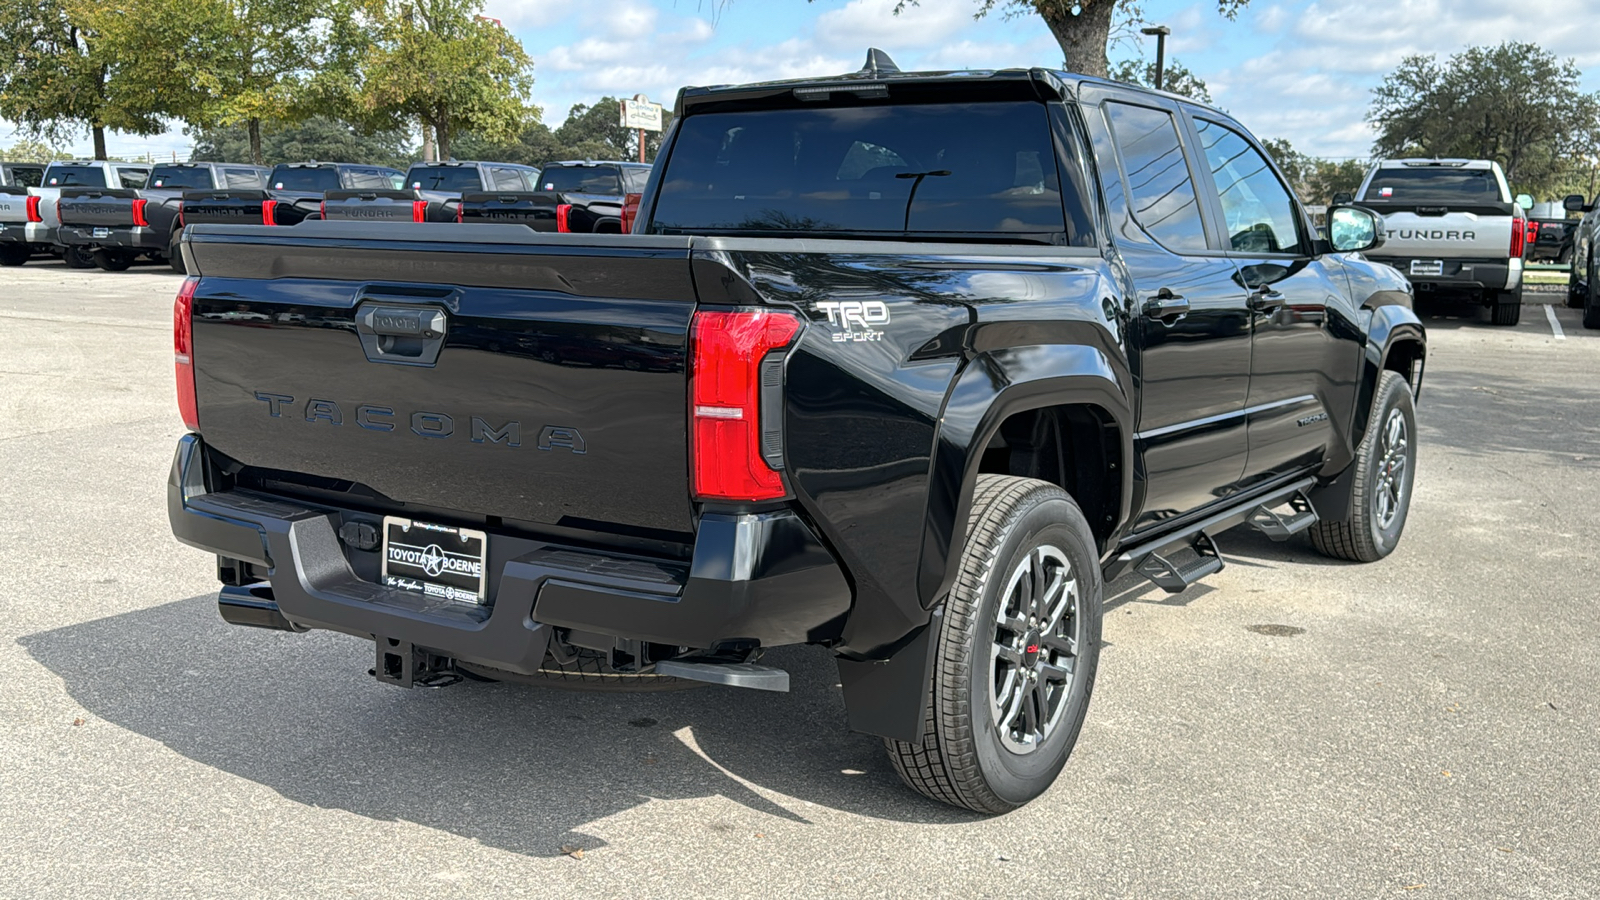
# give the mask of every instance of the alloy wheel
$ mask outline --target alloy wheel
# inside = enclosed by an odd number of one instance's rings
[[[1013,568],[997,606],[990,671],[990,701],[992,717],[1003,747],[1018,755],[1034,752],[1053,734],[1062,719],[1078,668],[1079,588],[1066,554],[1054,545],[1037,546]]]

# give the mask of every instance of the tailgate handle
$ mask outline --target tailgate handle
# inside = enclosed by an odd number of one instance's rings
[[[401,306],[386,304],[363,304],[356,316],[356,329],[369,361],[409,365],[432,366],[436,362],[448,330],[447,317],[443,310],[433,306]]]

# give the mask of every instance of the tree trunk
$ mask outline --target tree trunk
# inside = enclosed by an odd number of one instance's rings
[[[421,120],[422,142],[422,158],[424,162],[434,162],[438,160],[433,130],[428,120],[424,116]]]
[[[259,166],[264,165],[261,144],[261,121],[257,118],[250,118],[248,122],[248,131],[252,164]]]
[[[1108,70],[1107,46],[1117,0],[1058,0],[1033,0],[1033,4],[1052,32],[1063,52],[1066,69],[1084,75],[1103,78],[1109,77]],[[1080,11],[1074,15],[1072,8],[1076,5]]]
[[[105,139],[105,130],[103,126],[98,124],[91,125],[94,148],[94,159],[102,161],[108,159],[107,155]]]
[[[437,148],[440,162],[452,159],[450,146],[453,138],[453,130],[450,124],[448,113],[442,112],[437,119],[436,130]]]

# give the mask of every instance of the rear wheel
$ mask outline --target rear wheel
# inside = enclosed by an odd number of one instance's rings
[[[169,244],[168,261],[174,272],[181,275],[188,275],[187,270],[181,252],[181,229],[174,232]]]
[[[13,267],[25,264],[29,259],[31,255],[29,248],[25,245],[6,245],[0,247],[0,266]]]
[[[1584,301],[1582,305],[1583,313],[1582,321],[1585,328],[1590,329],[1600,329],[1600,280],[1596,280],[1600,273],[1600,263],[1591,257],[1588,268],[1588,276]]]
[[[1314,547],[1325,556],[1369,563],[1384,558],[1395,549],[1402,534],[1408,513],[1414,479],[1416,455],[1416,430],[1413,398],[1409,383],[1397,372],[1381,372],[1364,438],[1359,446],[1350,481],[1349,514],[1343,521],[1321,520],[1309,530]]]
[[[1522,305],[1522,286],[1512,291],[1499,291],[1495,292],[1492,308],[1492,323],[1497,326],[1513,326],[1519,323]]]
[[[934,620],[935,657],[920,743],[886,740],[892,763],[907,785],[931,798],[984,813],[1001,814],[1026,804],[1049,788],[1063,767],[1081,731],[1092,692],[1100,645],[1102,585],[1097,550],[1087,522],[1074,500],[1061,489],[1039,480],[984,474],[978,478],[959,575],[940,617]]]
[[[133,255],[119,250],[97,249],[92,252],[93,263],[104,271],[125,271],[130,267],[133,261]]]
[[[64,263],[70,269],[85,269],[95,267],[95,261],[92,254],[87,248],[74,246],[68,246],[61,255]]]

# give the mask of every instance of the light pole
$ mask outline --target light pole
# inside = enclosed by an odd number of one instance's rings
[[[1146,35],[1154,35],[1157,39],[1157,50],[1154,89],[1159,90],[1164,90],[1164,48],[1166,37],[1172,32],[1169,27],[1162,25],[1143,27],[1140,31]]]

